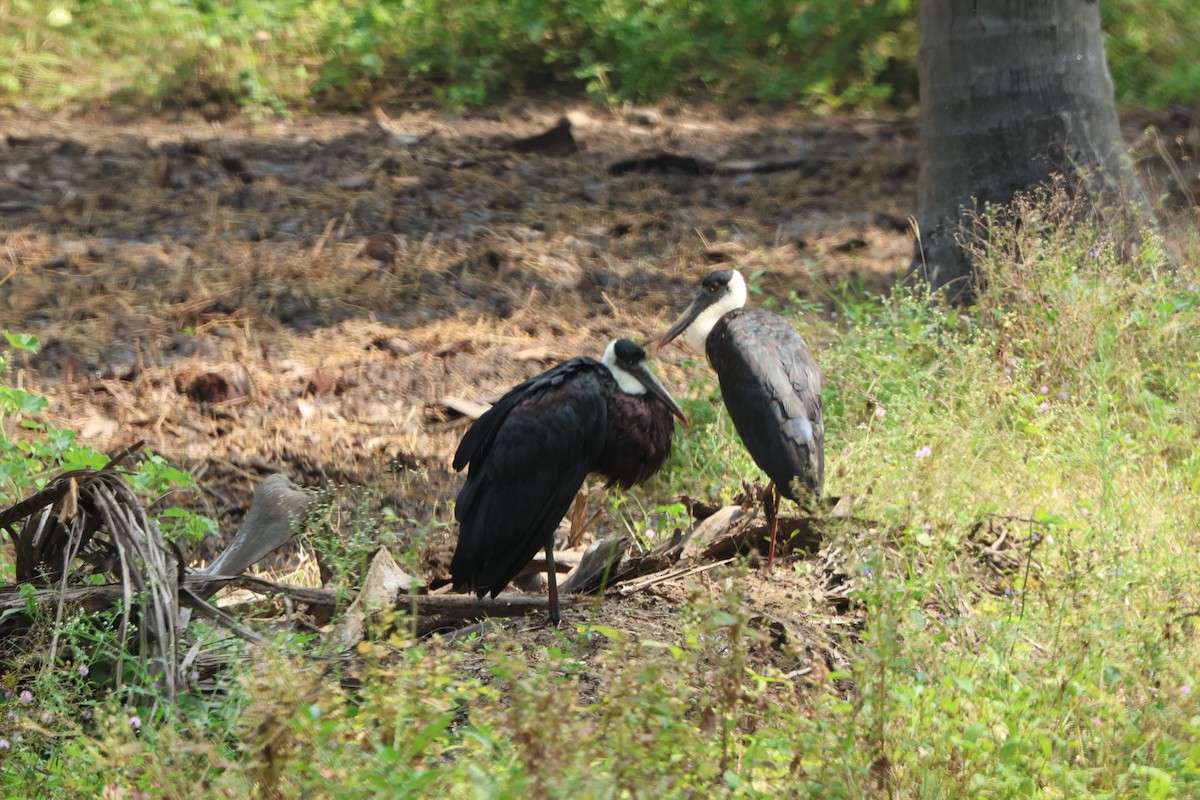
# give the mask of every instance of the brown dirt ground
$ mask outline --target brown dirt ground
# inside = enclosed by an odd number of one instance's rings
[[[260,124],[137,117],[40,118],[23,112],[0,116],[0,326],[40,336],[41,353],[15,362],[8,378],[50,397],[47,420],[108,451],[140,440],[196,475],[203,492],[170,500],[196,505],[231,533],[264,475],[280,471],[298,483],[367,486],[414,527],[444,518],[459,481],[447,465],[467,422],[442,408],[443,396],[487,399],[566,356],[598,353],[613,336],[650,337],[688,301],[694,282],[717,262],[734,261],[760,277],[764,295],[785,300],[790,290],[819,301],[844,282],[883,292],[904,272],[911,250],[906,218],[915,211],[916,127],[913,118],[827,118],[673,106],[634,111],[519,105],[464,117],[417,110],[387,117],[306,117]],[[607,167],[622,159],[659,150],[726,160],[807,158],[809,168],[754,175],[608,175]],[[752,602],[798,629],[836,611],[812,599],[814,588],[787,571],[787,580],[753,580]],[[582,149],[566,156],[516,154],[505,143],[547,129],[566,112]],[[1170,170],[1153,153],[1197,134],[1188,115],[1160,119],[1167,135],[1142,149],[1159,175]],[[439,528],[428,545],[424,569],[436,573],[453,543],[453,529]],[[624,624],[653,628],[662,611],[623,600]],[[657,366],[668,385],[682,386],[681,350],[669,349]],[[657,594],[664,606],[685,601],[684,588],[667,586]],[[373,234],[374,247],[394,252],[381,263],[363,252]],[[1148,119],[1130,123],[1133,138]]]

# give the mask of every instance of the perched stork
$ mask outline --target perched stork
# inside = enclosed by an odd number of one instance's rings
[[[705,353],[719,380],[724,402],[744,445],[771,481],[763,497],[771,513],[771,541],[767,569],[773,568],[781,495],[803,505],[822,495],[824,464],[820,369],[808,346],[788,321],[764,308],[744,308],[748,290],[740,272],[726,268],[705,276],[695,300],[658,342],[659,349],[686,331],[686,339],[693,350]]]
[[[455,515],[461,529],[450,569],[454,589],[495,597],[543,547],[548,561],[549,613],[552,624],[560,621],[553,553],[553,534],[589,473],[599,473],[609,484],[628,488],[649,479],[661,466],[669,454],[674,427],[672,414],[687,423],[682,410],[647,368],[645,349],[629,339],[617,339],[609,344],[601,361],[577,356],[513,388],[473,424],[461,441],[452,463],[455,471],[469,466],[467,481],[457,497]]]

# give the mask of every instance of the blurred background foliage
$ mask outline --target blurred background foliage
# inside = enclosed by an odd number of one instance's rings
[[[652,102],[667,95],[776,105],[795,104],[816,109],[910,107],[916,98],[916,0],[440,0],[3,0],[0,7],[0,103],[56,109],[86,102],[149,108],[243,107],[262,114],[303,108],[360,109],[376,102],[431,102],[444,107],[475,106],[524,94],[582,96],[605,102]],[[1200,99],[1200,7],[1190,0],[1110,0],[1103,8],[1110,63],[1119,101],[1150,107]]]

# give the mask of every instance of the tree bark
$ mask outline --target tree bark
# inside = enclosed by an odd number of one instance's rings
[[[1096,0],[922,0],[919,7],[920,171],[918,186],[919,233],[912,270],[954,300],[971,300],[978,285],[971,262],[955,239],[962,226],[987,204],[1008,203],[1017,192],[1036,188],[1057,173],[1066,177],[1071,187],[1090,192],[1093,209],[1119,212],[1126,237],[1136,240],[1140,225],[1152,221],[1150,207],[1122,143]]]

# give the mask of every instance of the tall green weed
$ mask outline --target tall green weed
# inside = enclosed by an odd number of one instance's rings
[[[1198,719],[1193,691],[1200,659],[1192,613],[1198,606],[1195,520],[1196,459],[1191,444],[1200,419],[1200,396],[1194,344],[1200,334],[1200,300],[1194,263],[1166,273],[1160,242],[1151,234],[1130,260],[1061,191],[1049,190],[988,213],[973,248],[986,284],[974,312],[944,308],[918,293],[882,301],[850,297],[843,306],[846,325],[821,359],[829,381],[829,441],[843,448],[830,454],[833,491],[855,495],[863,515],[881,524],[851,543],[871,573],[858,594],[869,610],[861,657],[854,668],[857,703],[841,723],[860,725],[862,756],[882,782],[901,797],[1188,796],[1200,789],[1200,752],[1192,743]]]

